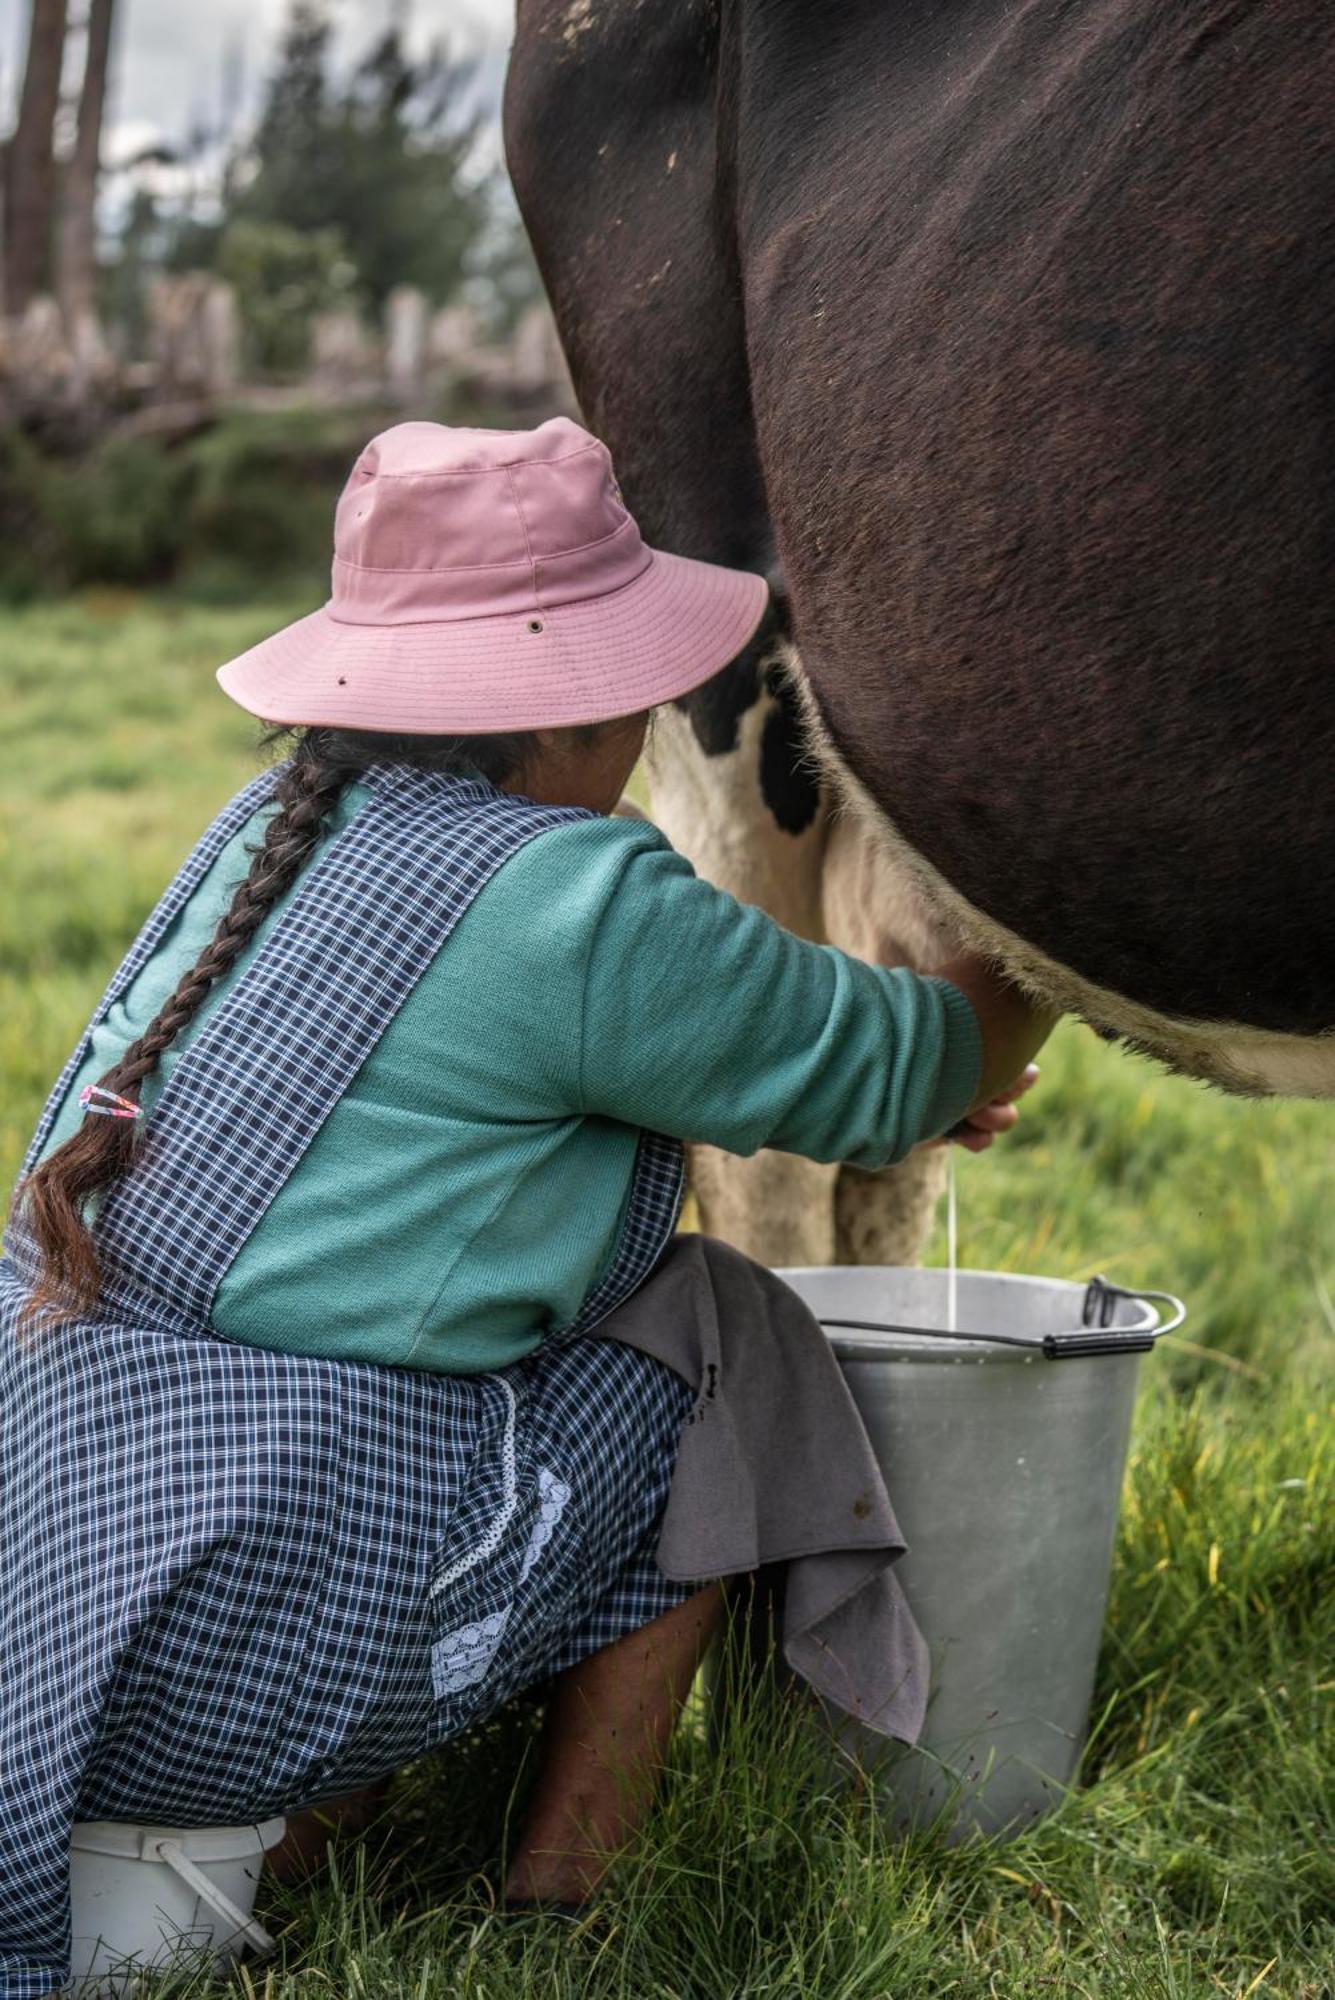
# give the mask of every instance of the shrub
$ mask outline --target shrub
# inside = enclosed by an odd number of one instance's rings
[[[282,377],[299,373],[309,358],[312,320],[317,312],[348,302],[357,276],[338,231],[330,227],[303,232],[278,221],[238,218],[228,223],[219,245],[217,270],[235,289],[251,364],[259,373]]]
[[[106,583],[126,585],[160,580],[171,574],[178,555],[181,507],[189,486],[189,465],[180,457],[142,440],[111,439],[76,468],[61,469],[66,488],[63,507],[67,573],[72,584]]]
[[[17,602],[90,584],[140,585],[171,580],[215,599],[241,596],[257,581],[316,582],[328,567],[334,502],[359,448],[384,419],[379,412],[295,411],[276,414],[235,414],[206,433],[172,448],[138,439],[111,438],[78,460],[48,456],[17,430],[0,430],[0,599]]]
[[[66,584],[65,537],[62,528],[62,481],[59,469],[44,458],[26,436],[14,429],[0,430],[0,599],[21,603],[51,588]]]
[[[364,415],[294,412],[278,417],[234,417],[197,442],[191,453],[191,496],[180,549],[179,574],[187,584],[198,574],[207,577],[212,595],[229,573],[243,589],[248,580],[314,575],[327,570],[331,550],[334,503],[357,454],[379,420]]]

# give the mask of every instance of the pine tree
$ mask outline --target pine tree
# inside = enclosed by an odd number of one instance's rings
[[[326,6],[319,0],[293,0],[281,47],[278,65],[268,84],[260,121],[251,144],[228,171],[227,211],[280,222],[298,230],[315,230],[331,224],[327,177],[334,165],[329,144],[331,109],[327,76],[331,27]]]
[[[418,62],[408,56],[397,26],[387,31],[341,86],[329,78],[329,17],[316,0],[296,0],[254,141],[233,175],[229,214],[307,232],[337,230],[355,267],[365,303],[377,313],[393,286],[408,282],[441,302],[459,289],[469,253],[486,225],[490,209],[488,188],[470,165],[478,124],[463,108],[472,70],[438,47]]]

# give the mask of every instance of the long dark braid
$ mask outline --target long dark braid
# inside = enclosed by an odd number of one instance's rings
[[[326,821],[345,787],[377,762],[397,763],[435,772],[476,772],[498,786],[521,774],[535,738],[523,733],[462,737],[428,737],[314,728],[272,731],[266,742],[290,741],[292,754],[278,774],[275,791],[278,804],[249,870],[209,943],[148,1027],[100,1081],[101,1088],[138,1103],[141,1086],[195,1014],[213,985],[228,973],[318,846]],[[94,1115],[19,1186],[14,1204],[40,1255],[39,1273],[21,1317],[21,1326],[57,1326],[93,1310],[101,1287],[96,1247],[83,1217],[90,1201],[104,1193],[133,1163],[141,1121]],[[576,730],[583,741],[597,737],[603,724]]]
[[[210,942],[144,1032],[99,1081],[102,1088],[138,1103],[142,1084],[157,1070],[161,1057],[190,1022],[213,985],[228,973],[272,908],[284,896],[319,843],[327,819],[346,784],[358,775],[359,765],[326,757],[323,745],[302,739],[290,762],[279,770],[275,790],[279,810],[272,816],[243,883],[237,889]],[[79,1130],[35,1170],[19,1188],[16,1201],[42,1262],[24,1311],[23,1324],[54,1326],[91,1311],[99,1295],[100,1275],[96,1249],[83,1215],[90,1200],[106,1191],[134,1160],[140,1120],[90,1115]]]

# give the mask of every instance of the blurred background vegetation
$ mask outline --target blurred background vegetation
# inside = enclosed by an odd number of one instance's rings
[[[111,201],[98,162],[109,67],[134,0],[32,0],[15,128],[3,146],[3,253],[0,257],[0,599],[13,603],[89,585],[173,585],[215,600],[260,579],[316,580],[327,561],[331,501],[365,437],[401,415],[522,423],[568,401],[558,346],[489,129],[496,108],[478,88],[476,60],[408,35],[400,8],[360,46],[339,39],[326,0],[294,0],[250,120],[224,101],[223,112],[170,144],[156,141],[118,168]]]
[[[226,154],[216,211],[202,221],[189,210],[160,218],[146,195],[147,215],[126,225],[157,232],[156,261],[167,270],[215,269],[236,283],[251,361],[261,375],[290,375],[308,359],[311,319],[321,309],[352,303],[374,323],[396,285],[416,286],[438,307],[471,290],[493,321],[511,319],[540,289],[522,233],[497,172],[479,172],[474,161],[481,117],[469,98],[474,66],[441,43],[416,58],[409,54],[401,27],[391,24],[343,74],[334,65],[329,12],[312,0],[294,0],[277,64],[267,84],[257,126]]]

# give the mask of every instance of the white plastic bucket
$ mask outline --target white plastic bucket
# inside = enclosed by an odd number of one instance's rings
[[[1086,1732],[1106,1603],[1139,1362],[1159,1334],[1181,1324],[1185,1309],[1167,1293],[1127,1293],[1096,1279],[1086,1285],[1009,1274],[958,1272],[958,1333],[947,1333],[949,1276],[945,1270],[866,1266],[780,1270],[824,1325],[880,1464],[908,1549],[896,1570],[932,1655],[929,1707],[920,1745],[908,1751],[828,1710],[837,1760],[873,1770],[889,1818],[898,1825],[944,1821],[954,1833],[1018,1831],[1056,1803],[1075,1772]],[[1154,1300],[1172,1309],[1162,1325]]]
[[[139,1972],[164,1969],[176,1959],[200,1967],[208,1960],[222,1966],[246,1949],[271,1950],[274,1942],[253,1917],[256,1890],[266,1851],[283,1839],[286,1822],[281,1816],[259,1825],[189,1829],[110,1822],[76,1823],[70,1844],[73,1947],[71,1992],[83,1999],[126,1992]]]

